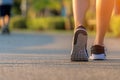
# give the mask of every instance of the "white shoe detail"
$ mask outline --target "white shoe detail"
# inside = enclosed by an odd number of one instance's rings
[[[95,60],[105,60],[106,59],[106,55],[104,53],[102,54],[93,54],[88,58]]]

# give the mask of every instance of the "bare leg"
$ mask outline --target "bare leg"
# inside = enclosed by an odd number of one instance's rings
[[[2,27],[4,27],[8,25],[9,25],[9,21],[10,19],[8,15],[5,16],[0,18],[0,22]]]
[[[97,25],[96,29],[97,33],[96,31],[96,36],[95,40],[94,45],[104,45],[104,37],[106,32],[109,25],[110,19],[112,12],[114,4],[114,0],[97,0],[96,3],[96,27]]]
[[[71,60],[74,61],[88,61],[88,55],[86,47],[87,43],[87,33],[83,26],[80,25],[83,25],[84,20],[86,12],[88,8],[89,2],[89,0],[73,0],[73,10],[74,16],[75,26],[75,31],[73,39],[73,44],[71,54]],[[76,31],[76,27],[77,28],[79,29],[77,29]],[[79,28],[78,27],[81,27]]]
[[[115,13],[116,15],[120,15],[120,0],[115,0]]]
[[[75,23],[75,27],[77,27],[81,25],[83,25],[85,14],[89,6],[89,0],[73,0],[73,10]]]
[[[9,34],[10,32],[8,27],[10,18],[9,17],[7,14],[5,17],[4,15],[3,19],[2,17],[0,21],[1,21],[2,25],[2,32],[1,30],[2,34]]]
[[[9,22],[10,18],[7,14],[4,19],[4,21],[5,25],[9,25]]]
[[[4,25],[4,18],[2,16],[0,19],[1,27],[5,26]]]

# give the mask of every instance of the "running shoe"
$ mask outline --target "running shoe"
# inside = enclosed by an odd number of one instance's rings
[[[3,27],[2,30],[2,32],[0,33],[5,34],[10,34],[10,31],[8,27]]]
[[[96,45],[95,45],[91,47],[91,54],[90,59],[97,60],[105,60],[106,58],[105,50],[104,46]]]
[[[88,57],[87,46],[87,33],[86,29],[82,26],[79,26],[75,31],[73,39],[73,42],[71,54],[71,61],[88,61]]]

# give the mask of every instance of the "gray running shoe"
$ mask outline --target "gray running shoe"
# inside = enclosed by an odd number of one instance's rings
[[[75,32],[73,40],[73,44],[71,54],[71,61],[88,61],[88,57],[87,46],[87,34],[86,29],[82,26],[81,26],[77,28]]]

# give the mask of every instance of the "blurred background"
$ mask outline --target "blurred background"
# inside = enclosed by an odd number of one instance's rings
[[[74,26],[73,16],[72,9],[72,0],[14,0],[14,4],[11,13],[12,15],[10,23],[10,29],[14,31],[15,30],[24,30],[41,31],[60,30],[69,30],[67,31],[73,30]],[[90,0],[90,6],[88,12],[86,14],[85,25],[86,25],[89,32],[95,32],[95,25],[96,27],[95,18],[95,0]],[[118,15],[113,15],[113,16],[110,23],[110,27],[108,31],[108,33],[109,33],[116,37],[120,37],[120,16]]]

